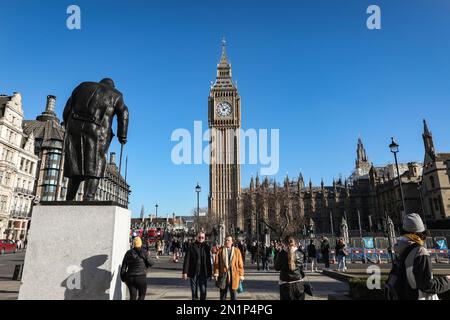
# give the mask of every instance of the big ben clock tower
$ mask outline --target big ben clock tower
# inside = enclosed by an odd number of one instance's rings
[[[239,131],[241,127],[241,121],[240,98],[236,85],[232,80],[231,67],[226,54],[226,43],[224,39],[222,42],[222,53],[220,61],[217,67],[217,75],[215,83],[211,87],[210,94],[208,100],[208,120],[211,131],[210,151],[210,192],[208,200],[209,213],[215,218],[216,222],[223,221],[226,232],[237,231],[238,228],[243,231],[243,220],[240,213],[240,195],[241,191],[239,149],[240,147],[240,138]]]

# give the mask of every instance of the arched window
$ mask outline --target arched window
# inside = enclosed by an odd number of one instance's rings
[[[430,179],[431,188],[434,189],[435,189],[435,181],[433,176],[430,176],[429,180]]]

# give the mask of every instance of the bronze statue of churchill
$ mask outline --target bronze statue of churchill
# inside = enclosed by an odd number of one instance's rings
[[[107,161],[106,156],[114,134],[112,129],[113,117],[117,115],[117,138],[122,145],[126,143],[129,117],[128,109],[124,102],[122,93],[117,90],[112,79],[106,78],[99,82],[84,82],[75,88],[64,109],[63,118],[65,129],[65,153],[64,176],[69,178],[66,200],[74,201],[80,185],[84,180],[84,201],[93,201],[97,190],[99,181],[104,175]]]

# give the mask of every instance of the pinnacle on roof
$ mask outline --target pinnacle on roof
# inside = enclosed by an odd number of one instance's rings
[[[226,45],[227,45],[225,37],[223,37],[222,42],[222,51],[221,55],[220,64],[225,65],[229,65],[227,55],[226,49]]]

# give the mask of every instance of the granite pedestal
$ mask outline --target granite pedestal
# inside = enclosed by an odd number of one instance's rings
[[[125,300],[126,288],[120,279],[120,268],[124,255],[129,248],[129,237],[131,218],[131,211],[118,206],[100,204],[82,205],[39,205],[33,208],[33,214],[29,234],[21,287],[18,300]]]

